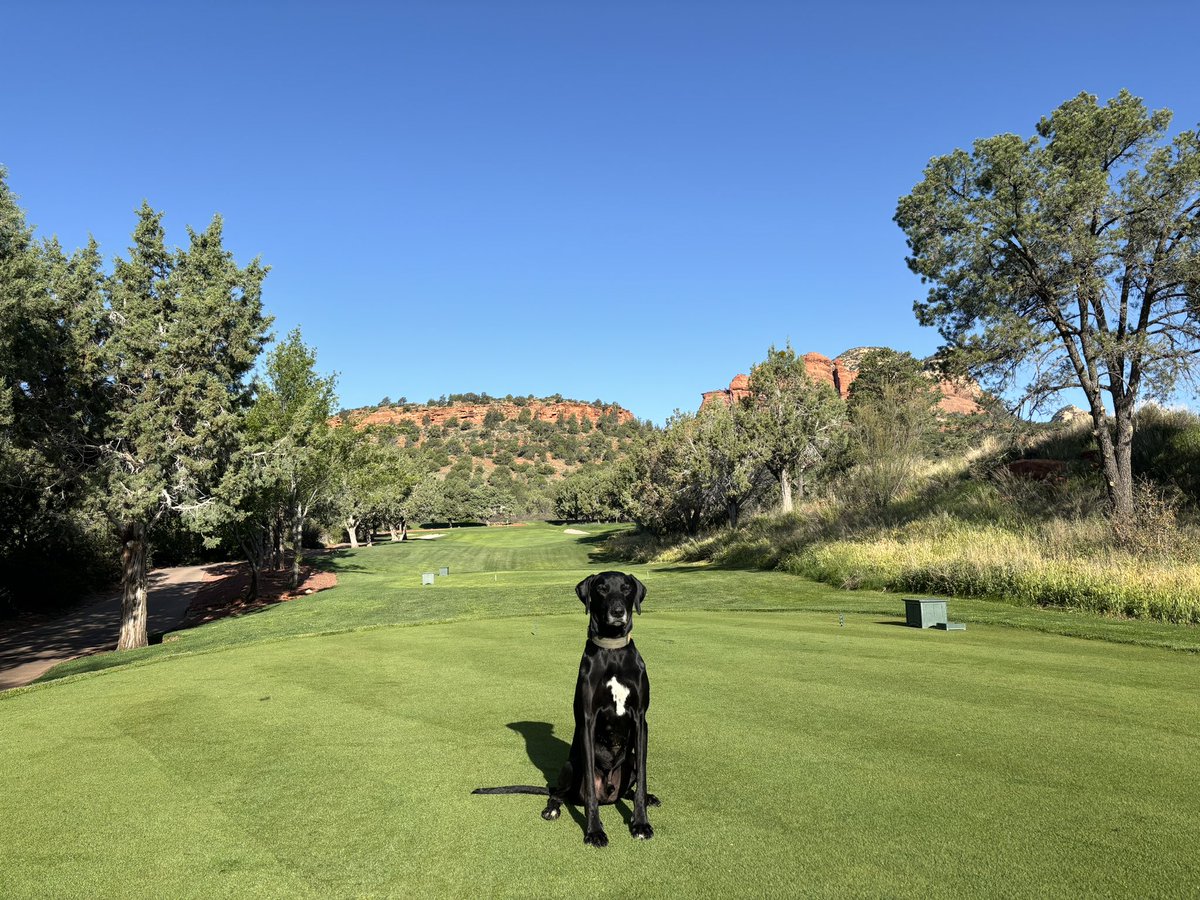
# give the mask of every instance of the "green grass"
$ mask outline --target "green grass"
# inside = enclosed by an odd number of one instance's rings
[[[571,588],[588,570],[591,545],[547,526],[460,531],[437,543],[376,547],[338,558],[340,587],[253,616],[206,626],[127,663],[89,674],[77,662],[53,680],[0,698],[0,897],[188,896],[1183,896],[1193,889],[1200,786],[1192,776],[1200,731],[1195,712],[1200,675],[1194,655],[1112,642],[1113,628],[1152,631],[1171,627],[954,600],[951,616],[969,621],[968,632],[945,634],[896,627],[902,606],[894,595],[836,591],[787,574],[676,566],[632,566],[650,589],[634,634],[651,672],[650,788],[663,799],[649,844],[630,839],[619,807],[601,810],[612,844],[603,852],[584,848],[577,818],[543,822],[538,797],[469,795],[473,786],[539,782],[562,762],[571,728],[570,697],[586,620]],[[1032,622],[985,623],[1006,615],[1081,623],[1095,641],[1044,633]],[[438,564],[451,565],[451,577],[422,590],[418,574]],[[1177,627],[1150,640],[1187,645],[1195,630]]]

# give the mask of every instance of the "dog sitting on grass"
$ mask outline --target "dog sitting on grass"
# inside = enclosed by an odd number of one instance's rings
[[[640,613],[646,587],[634,576],[610,571],[588,576],[576,586],[576,592],[589,614],[588,635],[576,680],[573,704],[575,727],[568,759],[554,788],[520,785],[475,789],[474,794],[532,794],[549,796],[541,817],[549,821],[559,818],[563,802],[584,806],[586,818],[584,844],[603,848],[609,842],[599,816],[599,806],[613,804],[620,798],[633,798],[633,813],[629,828],[635,839],[649,839],[654,835],[645,808],[661,804],[646,788],[647,725],[645,716],[650,704],[650,686],[645,664],[631,638],[633,612]]]

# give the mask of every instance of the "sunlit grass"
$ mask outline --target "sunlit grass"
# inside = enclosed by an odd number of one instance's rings
[[[116,665],[0,695],[0,892],[3,897],[645,896],[996,897],[1184,895],[1192,887],[1200,788],[1189,776],[1200,731],[1194,710],[1200,674],[1191,655],[1111,643],[1116,639],[1195,647],[1196,629],[964,599],[950,600],[951,616],[970,625],[960,634],[903,628],[900,597],[875,591],[842,591],[785,573],[682,563],[614,565],[599,546],[548,526],[460,531],[438,543],[380,546],[334,557],[339,587],[255,615],[203,626],[129,664]],[[572,731],[571,696],[587,619],[572,589],[577,579],[602,567],[629,568],[649,591],[633,634],[651,672],[649,782],[664,804],[651,812],[655,840],[632,841],[622,807],[602,812],[612,844],[604,851],[585,849],[577,817],[543,822],[538,797],[472,797],[474,786],[542,782],[560,766]],[[452,575],[422,589],[418,576],[439,563]],[[1075,629],[1092,642],[1038,632]]]

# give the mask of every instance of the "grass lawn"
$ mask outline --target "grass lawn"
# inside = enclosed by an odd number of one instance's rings
[[[780,573],[588,562],[596,544],[549,526],[454,531],[440,541],[380,546],[334,557],[339,587],[237,620],[219,621],[132,656],[104,655],[58,667],[45,683],[0,696],[0,896],[766,896],[1187,896],[1197,884],[1200,659],[1162,647],[1197,648],[1196,630],[954,600],[951,618],[968,620],[968,632],[945,634],[897,627],[903,608],[895,595],[840,592]],[[604,851],[583,847],[579,815],[544,823],[539,797],[470,795],[475,786],[541,782],[562,763],[571,731],[570,697],[587,621],[571,587],[599,566],[636,571],[650,589],[634,634],[653,678],[648,782],[664,805],[650,813],[655,840],[636,843],[626,832],[627,805],[601,809],[611,842]],[[419,573],[449,564],[452,576],[421,589]]]

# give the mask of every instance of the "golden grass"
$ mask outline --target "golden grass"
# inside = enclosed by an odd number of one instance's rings
[[[1082,542],[1067,523],[1058,522],[1044,532],[1019,533],[996,526],[974,526],[947,523],[943,529],[922,528],[859,540],[831,540],[814,543],[784,558],[782,569],[838,586],[853,588],[881,588],[993,599],[1020,604],[1075,608],[1108,615],[1153,619],[1176,623],[1200,623],[1200,566],[1193,559],[1148,559],[1114,549],[1073,556],[1068,549]],[[1058,541],[1047,540],[1047,532],[1061,535]]]
[[[777,568],[839,587],[921,592],[1090,611],[1106,615],[1200,624],[1200,527],[1178,520],[1173,509],[1151,503],[1142,519],[1117,540],[1103,512],[1103,490],[1094,477],[1073,478],[1065,485],[1024,482],[996,473],[995,448],[989,447],[927,466],[911,490],[885,510],[864,510],[837,496],[809,502],[792,514],[755,517],[736,529],[720,529],[700,537],[673,541],[626,538],[628,550],[644,560],[691,562],[705,560],[729,567]]]

